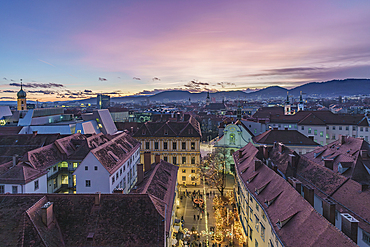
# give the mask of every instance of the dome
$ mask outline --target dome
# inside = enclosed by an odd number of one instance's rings
[[[21,89],[17,94],[17,98],[26,98],[26,92],[25,92]]]

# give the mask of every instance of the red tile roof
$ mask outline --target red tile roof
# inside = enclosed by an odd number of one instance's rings
[[[243,152],[243,157],[239,160],[239,151],[233,154],[237,172],[243,182],[243,186],[245,186],[265,211],[270,223],[278,237],[285,246],[357,246],[351,240],[314,210],[314,208],[285,180],[265,165],[260,166],[255,172],[255,161],[258,160],[256,156],[259,151],[250,143],[241,149]],[[268,181],[267,186],[259,193],[255,193],[256,189],[264,187]],[[276,198],[269,206],[264,202]],[[249,183],[248,178],[255,176]],[[287,223],[278,224],[287,220]]]
[[[21,195],[0,195],[0,215],[1,219],[0,230],[1,244],[5,246],[98,246],[138,246],[148,247],[165,245],[164,241],[165,231],[164,218],[153,203],[152,198],[145,194],[128,195],[116,194],[102,194],[99,207],[94,205],[95,195],[91,194],[82,195],[78,194],[25,194]],[[41,206],[48,201],[53,202],[54,222],[47,228],[41,220]],[[89,235],[94,237],[92,241],[87,240]]]

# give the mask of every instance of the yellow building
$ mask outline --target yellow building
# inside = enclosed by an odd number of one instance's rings
[[[17,109],[18,111],[23,110],[27,110],[26,97],[26,93],[23,91],[22,86],[22,78],[21,80],[21,89],[17,94]]]
[[[160,122],[147,122],[143,124],[133,136],[133,137],[141,142],[141,163],[144,163],[144,152],[151,151],[151,163],[155,162],[155,155],[159,153],[160,159],[179,166],[178,177],[178,184],[195,185],[200,183],[199,170],[198,166],[200,163],[200,148],[201,132],[199,123],[190,115],[185,115],[185,120]]]

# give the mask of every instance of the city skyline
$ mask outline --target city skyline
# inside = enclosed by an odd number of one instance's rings
[[[194,92],[201,90],[243,90],[277,85],[290,88],[310,82],[337,79],[370,77],[370,46],[367,42],[370,38],[370,3],[366,1],[314,1],[306,2],[286,1],[266,1],[262,2],[242,1],[201,1],[179,2],[161,1],[91,1],[35,2],[21,1],[0,3],[0,27],[3,37],[0,41],[0,100],[15,100],[21,78],[28,93],[27,99],[45,101],[80,99],[93,96],[97,93],[109,93],[112,97],[134,94],[144,91],[155,91],[167,89],[188,89]]]

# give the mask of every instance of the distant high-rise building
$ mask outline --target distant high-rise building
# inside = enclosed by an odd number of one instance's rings
[[[23,110],[27,110],[26,97],[26,92],[23,91],[22,86],[23,86],[22,83],[22,79],[20,80],[21,82],[21,89],[17,94],[17,109],[18,111]]]
[[[109,95],[99,94],[97,96],[97,108],[100,109],[105,109],[109,108],[110,104],[110,97]]]

